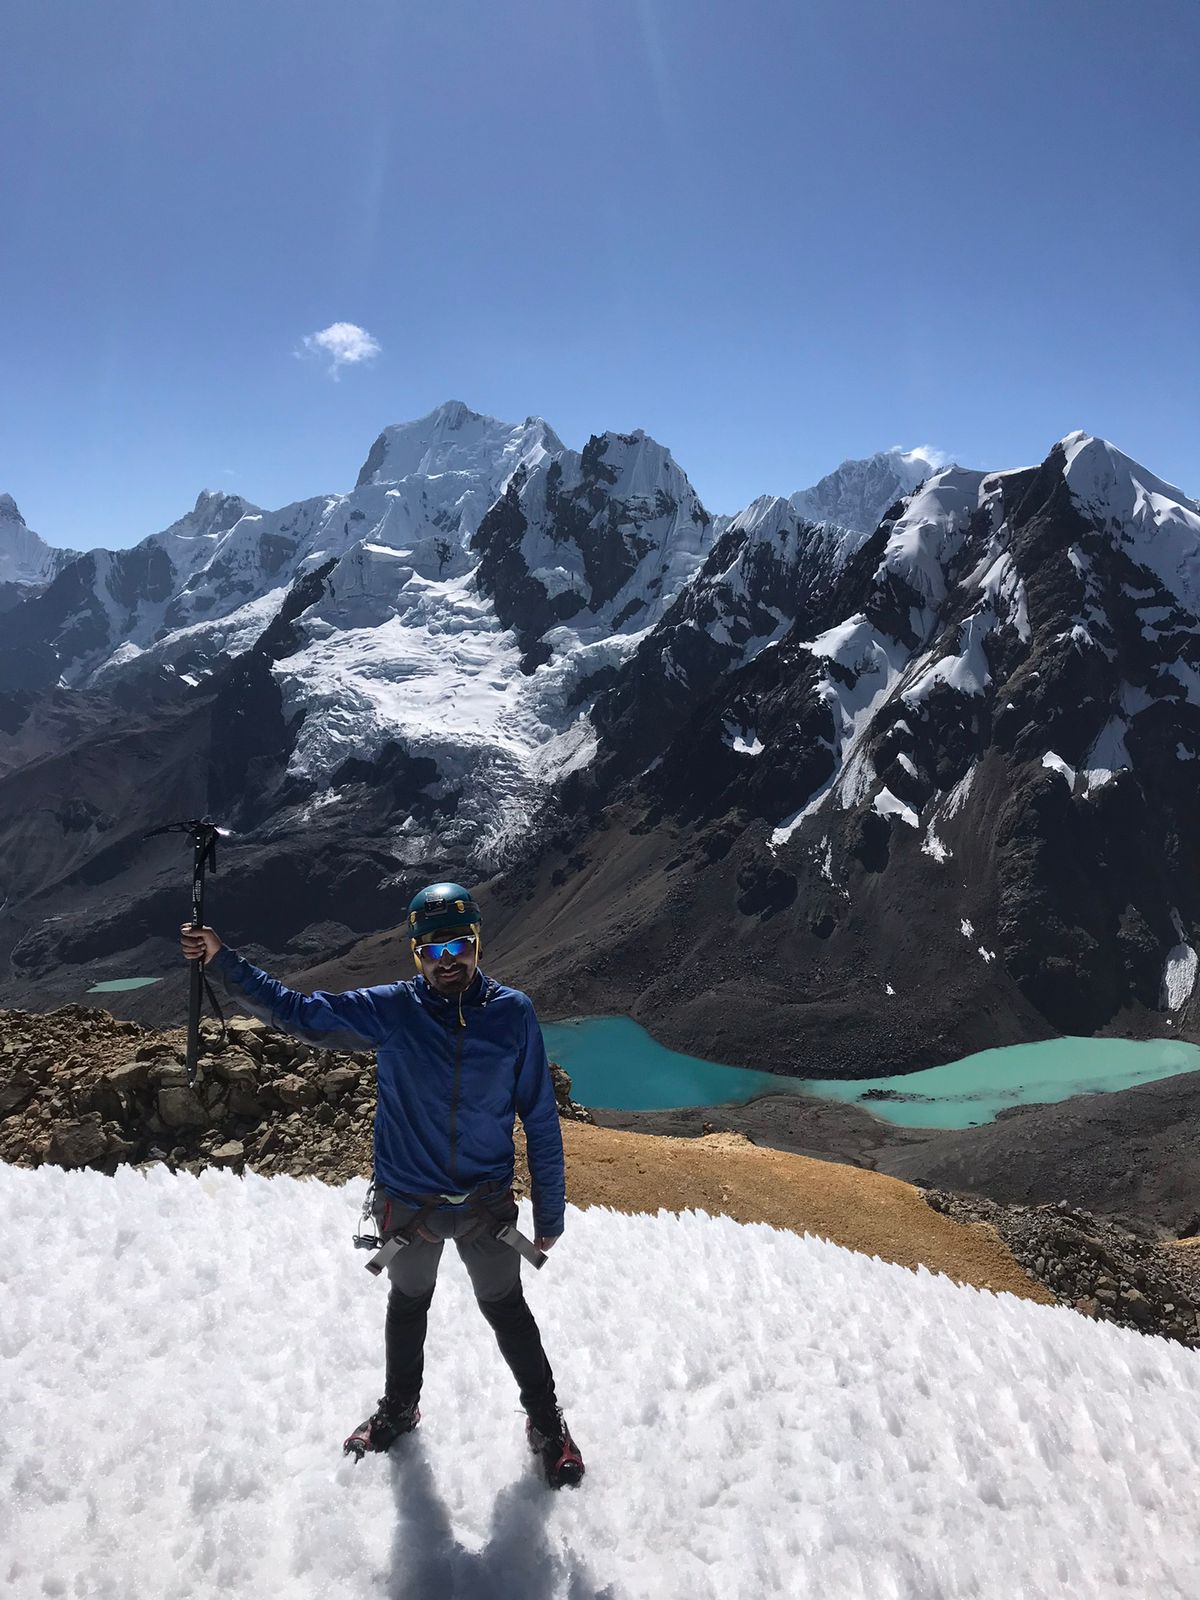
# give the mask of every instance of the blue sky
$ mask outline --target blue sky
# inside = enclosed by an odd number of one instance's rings
[[[887,0],[271,0],[32,5],[0,0],[4,90],[0,103],[0,485],[51,543],[125,545],[168,524],[206,487],[231,489],[267,507],[350,487],[377,431],[453,398],[512,421],[540,413],[577,449],[592,431],[643,427],[670,448],[712,511],[735,511],[757,494],[803,488],[846,457],[925,442],[972,466],[1020,466],[1077,426],[1109,438],[1164,477],[1200,493],[1198,101],[1190,76],[1200,41],[1195,0]],[[334,372],[303,340],[340,321],[366,330],[379,351]]]

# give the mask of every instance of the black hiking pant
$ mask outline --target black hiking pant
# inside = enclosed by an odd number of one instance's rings
[[[424,1220],[428,1230],[440,1237],[434,1242],[418,1237],[401,1251],[388,1267],[390,1287],[385,1323],[386,1370],[385,1395],[388,1399],[416,1400],[422,1387],[427,1320],[444,1243],[453,1239],[469,1275],[480,1310],[492,1328],[501,1353],[516,1380],[522,1406],[544,1432],[554,1431],[556,1396],[552,1371],[544,1352],[538,1327],[524,1296],[520,1278],[521,1257],[513,1248],[491,1236],[490,1228],[477,1229],[478,1213],[466,1209],[435,1211]],[[405,1227],[417,1214],[416,1209],[386,1197],[376,1202],[381,1235]],[[484,1200],[497,1221],[517,1221],[517,1206],[508,1189]]]

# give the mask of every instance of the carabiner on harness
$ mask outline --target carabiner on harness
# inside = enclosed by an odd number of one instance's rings
[[[368,1187],[359,1221],[360,1226],[353,1236],[353,1246],[358,1249],[378,1250],[383,1242],[374,1229],[374,1210],[373,1206],[375,1187],[373,1179]]]

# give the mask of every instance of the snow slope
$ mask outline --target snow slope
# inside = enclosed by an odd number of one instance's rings
[[[1200,506],[1177,488],[1160,479],[1111,444],[1078,431],[1059,441],[1066,458],[1065,479],[1079,506],[1128,553],[1131,559],[1154,574],[1192,614],[1200,612]]]
[[[896,500],[912,493],[922,481],[932,474],[940,463],[921,450],[906,451],[897,447],[864,459],[847,460],[809,489],[798,491],[790,496],[790,504],[799,515],[810,522],[834,524],[865,538],[873,533],[886,512]]]
[[[27,526],[12,496],[0,493],[0,583],[10,583],[25,588],[39,588],[50,582],[57,572],[75,558],[76,552],[50,546]]]
[[[201,1177],[0,1167],[2,1319],[0,1325],[0,1583],[11,1600],[201,1600],[234,1594],[276,1600],[521,1596],[521,1600],[723,1600],[809,1594],[840,1600],[1040,1600],[1044,1597],[1191,1597],[1200,1591],[1200,1362],[1182,1347],[858,1255],[819,1239],[699,1214],[636,1216],[569,1208],[566,1232],[543,1271],[525,1282],[588,1473],[579,1490],[550,1493],[532,1473],[514,1387],[453,1252],[446,1252],[430,1317],[422,1427],[393,1456],[351,1464],[340,1443],[379,1395],[385,1294],[349,1243],[364,1188],[208,1171]]]

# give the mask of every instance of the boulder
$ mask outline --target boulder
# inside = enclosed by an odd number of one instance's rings
[[[200,1099],[191,1088],[187,1087],[185,1082],[181,1085],[169,1085],[159,1089],[157,1099],[158,1115],[168,1128],[203,1127],[210,1123],[210,1114]]]
[[[240,1172],[243,1168],[245,1152],[243,1144],[235,1139],[215,1146],[211,1154],[211,1160],[217,1167],[230,1168]]]
[[[149,1066],[147,1060],[136,1058],[109,1069],[105,1076],[109,1084],[121,1094],[135,1094],[141,1092],[147,1085],[149,1074]]]
[[[120,1126],[113,1121],[104,1124],[102,1129],[106,1143],[106,1156],[119,1162],[127,1162],[137,1154],[137,1142],[126,1138]]]
[[[258,1060],[262,1058],[268,1038],[266,1026],[254,1019],[235,1018],[230,1022],[228,1032],[228,1042],[231,1047],[247,1054]]]
[[[255,1084],[258,1082],[258,1067],[253,1058],[243,1050],[229,1050],[213,1060],[214,1075],[230,1085],[236,1082]]]
[[[274,1081],[273,1088],[283,1104],[290,1107],[300,1108],[312,1105],[320,1098],[320,1092],[314,1084],[295,1074],[288,1074]]]
[[[185,1063],[175,1057],[157,1059],[148,1066],[148,1079],[150,1086],[156,1089],[174,1088],[187,1085],[188,1079]]]
[[[124,1104],[118,1092],[106,1078],[102,1077],[94,1083],[82,1085],[73,1092],[74,1109],[82,1113],[98,1112],[103,1121],[119,1121],[124,1114]]]
[[[228,1022],[228,1034],[231,1039],[239,1039],[249,1035],[262,1035],[268,1031],[266,1023],[256,1018],[251,1017],[235,1016]]]
[[[335,1101],[351,1091],[357,1088],[359,1075],[355,1068],[339,1067],[325,1073],[320,1082],[321,1091],[328,1100]]]
[[[108,1153],[108,1141],[97,1113],[75,1121],[64,1121],[57,1124],[52,1131],[46,1155],[47,1162],[66,1168],[86,1166],[92,1162],[104,1159]]]
[[[0,1085],[0,1119],[22,1109],[34,1095],[38,1087],[37,1080],[26,1073],[19,1070]]]
[[[229,1087],[228,1112],[230,1116],[258,1121],[265,1116],[269,1107],[261,1097],[257,1085],[246,1080],[237,1079]]]

